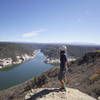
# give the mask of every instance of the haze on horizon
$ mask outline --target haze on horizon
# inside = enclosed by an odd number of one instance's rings
[[[47,43],[91,43],[100,44],[100,39],[99,41],[100,35],[100,0],[0,0],[0,41],[20,42],[28,42]]]

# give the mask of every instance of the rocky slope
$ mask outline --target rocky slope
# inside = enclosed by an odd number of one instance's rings
[[[67,74],[67,78],[69,82],[68,82],[67,86],[71,88],[77,89],[84,93],[85,93],[93,97],[98,98],[100,95],[100,52],[98,51],[94,52],[92,52],[88,53],[80,59],[74,62],[70,63],[71,72],[68,72]],[[58,67],[50,69],[46,72],[45,72],[41,75],[22,84],[19,85],[6,90],[0,91],[0,100],[24,100],[25,96],[31,89],[44,88],[59,88],[60,86],[60,84],[57,77],[59,72],[59,67]]]

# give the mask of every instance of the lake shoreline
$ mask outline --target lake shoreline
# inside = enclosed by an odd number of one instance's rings
[[[3,66],[4,65],[0,66],[0,71],[10,69],[15,67],[13,66],[17,67],[17,66],[22,64],[27,61],[29,61],[35,58],[36,56],[36,51],[32,54],[33,56],[31,56],[27,55],[22,58],[22,56],[18,57],[20,56],[16,57],[18,60],[19,61],[13,62],[11,58],[10,57],[11,63],[10,64]],[[8,59],[10,58],[6,58],[4,59]],[[34,54],[35,55],[33,55],[33,54]],[[21,59],[20,60],[20,58],[21,58]],[[3,60],[3,59],[2,58],[2,60]],[[23,59],[23,60],[22,61],[22,59]],[[4,62],[5,62],[5,61],[4,60]]]
[[[6,67],[1,70],[0,71],[0,79],[1,85],[0,90],[9,88],[16,85],[20,84],[32,78],[33,77],[35,77],[39,75],[45,71],[46,71],[52,67],[52,65],[50,64],[46,64],[44,61],[45,57],[44,54],[39,51],[36,53],[36,55],[34,59],[32,59],[28,60],[23,63],[19,64],[16,64],[12,66]]]

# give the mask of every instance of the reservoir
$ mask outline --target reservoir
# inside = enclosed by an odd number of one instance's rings
[[[36,53],[36,57],[33,59],[29,61],[27,61],[20,65],[9,70],[4,71],[0,71],[0,89],[5,89],[21,83],[34,77],[39,75],[52,67],[52,65],[50,64],[46,64],[44,61],[46,57],[39,51]]]

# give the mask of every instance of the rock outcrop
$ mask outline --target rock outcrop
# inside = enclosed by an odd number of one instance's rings
[[[61,91],[57,88],[42,88],[40,89],[32,90],[32,91],[28,93],[25,97],[25,100],[96,100],[96,99],[84,93],[83,93],[80,91],[76,89],[68,88],[66,88],[66,91],[61,92],[63,91]]]

